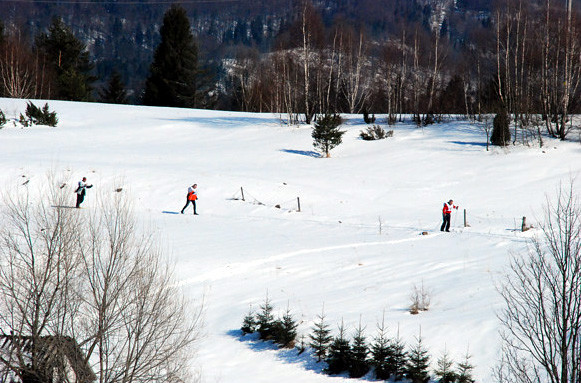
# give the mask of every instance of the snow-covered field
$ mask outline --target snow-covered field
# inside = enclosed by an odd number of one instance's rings
[[[523,215],[535,226],[547,195],[553,195],[559,181],[567,182],[581,171],[581,145],[547,139],[544,149],[520,146],[486,151],[484,131],[477,126],[455,121],[420,129],[408,124],[396,124],[393,138],[368,143],[357,138],[364,126],[361,116],[348,116],[342,145],[332,151],[332,159],[318,158],[312,148],[311,128],[283,126],[276,115],[60,102],[50,101],[50,108],[58,113],[59,127],[16,128],[10,123],[0,131],[0,188],[36,188],[50,170],[69,175],[72,184],[85,175],[95,187],[90,190],[83,206],[90,208],[96,193],[113,193],[118,186],[134,198],[136,211],[144,224],[153,224],[177,264],[176,271],[185,293],[195,301],[205,300],[205,336],[198,344],[196,364],[204,382],[339,382],[347,378],[327,376],[308,358],[241,338],[238,329],[251,304],[256,309],[268,295],[280,315],[288,306],[300,323],[299,332],[306,335],[323,308],[333,331],[343,318],[351,335],[360,320],[366,327],[366,336],[371,339],[384,312],[391,336],[398,332],[409,345],[420,333],[434,360],[446,349],[458,362],[470,350],[477,382],[492,382],[491,371],[499,357],[498,321],[495,314],[502,306],[495,286],[504,274],[510,251],[522,251],[534,230],[523,234],[518,231]],[[431,296],[431,309],[416,316],[408,313],[412,288],[423,284]],[[173,214],[184,206],[186,189],[193,183],[199,184],[198,216]],[[452,197],[461,209],[452,217],[453,233],[440,233],[442,203]],[[24,112],[26,100],[0,99],[0,108],[10,118]],[[462,209],[466,209],[470,227],[463,228]],[[302,212],[296,211],[299,196]],[[240,199],[243,186],[246,202]],[[75,203],[71,185],[71,205]]]

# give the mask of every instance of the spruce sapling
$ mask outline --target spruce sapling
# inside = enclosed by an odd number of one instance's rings
[[[361,320],[354,336],[351,349],[352,355],[351,365],[349,369],[349,373],[350,377],[355,378],[359,378],[365,375],[370,370],[370,366],[367,358],[369,351],[364,333],[364,327],[361,326]]]
[[[329,325],[326,323],[325,318],[324,309],[318,317],[318,321],[314,325],[312,329],[312,334],[309,335],[310,341],[309,345],[314,351],[314,353],[317,357],[318,362],[322,361],[326,357],[329,345],[333,337],[330,334]]]
[[[343,320],[342,321],[338,328],[339,332],[337,336],[334,337],[329,349],[327,360],[328,366],[326,372],[332,375],[339,374],[348,370],[351,362],[351,348],[349,340],[345,336],[345,332]]]

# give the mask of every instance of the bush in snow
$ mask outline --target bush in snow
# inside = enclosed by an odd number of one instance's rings
[[[374,114],[371,116],[369,116],[369,114],[366,109],[365,111],[364,109],[363,114],[363,118],[365,123],[368,124],[373,124],[376,120],[376,118]]]
[[[372,126],[367,128],[366,131],[360,131],[360,138],[367,141],[384,139],[388,137],[393,137],[393,130],[385,131],[381,126],[377,125]]]
[[[506,146],[510,143],[511,135],[509,127],[510,122],[509,117],[505,108],[502,108],[495,117],[493,121],[493,128],[491,138],[490,137],[491,144],[499,146]]]
[[[294,347],[297,334],[297,329],[298,325],[291,314],[289,308],[280,319],[276,319],[273,314],[274,308],[270,302],[268,295],[264,302],[260,307],[262,311],[255,313],[251,310],[245,315],[241,328],[242,334],[250,334],[258,331],[261,340],[270,340],[284,348],[290,348]]]
[[[421,311],[427,311],[429,308],[431,299],[429,291],[426,290],[422,282],[420,289],[414,284],[412,292],[410,295],[411,304],[409,309],[411,314],[417,314]]]
[[[241,331],[245,334],[250,334],[255,332],[257,324],[255,318],[255,313],[254,313],[251,308],[245,317],[244,317],[242,326],[241,327]]]
[[[1,128],[6,124],[7,120],[4,113],[0,110],[0,128]]]
[[[32,102],[28,102],[26,110],[26,115],[28,118],[29,123],[26,126],[33,124],[40,125],[45,125],[53,127],[57,126],[58,120],[56,116],[56,112],[50,112],[48,104],[47,102],[42,109],[34,105]],[[22,114],[21,117],[22,120]]]

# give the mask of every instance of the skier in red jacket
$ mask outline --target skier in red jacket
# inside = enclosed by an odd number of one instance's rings
[[[443,231],[449,232],[450,222],[451,215],[452,209],[458,209],[458,206],[453,205],[453,201],[452,199],[445,203],[444,202],[443,211],[443,222],[440,230]]]
[[[191,203],[193,204],[194,215],[199,215],[196,211],[196,207],[197,193],[196,188],[197,190],[197,184],[194,184],[188,188],[186,204],[185,205],[181,210],[181,214],[183,214],[188,205]]]

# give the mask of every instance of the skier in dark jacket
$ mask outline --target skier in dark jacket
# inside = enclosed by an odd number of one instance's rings
[[[449,232],[451,215],[452,209],[458,209],[458,206],[453,205],[453,201],[452,199],[445,203],[444,202],[443,211],[443,222],[440,230],[443,231]]]
[[[75,192],[77,194],[76,207],[76,208],[80,208],[81,203],[85,200],[84,199],[86,193],[86,189],[90,188],[94,185],[87,185],[86,181],[87,181],[86,177],[83,177],[81,181],[79,181],[78,186]]]

